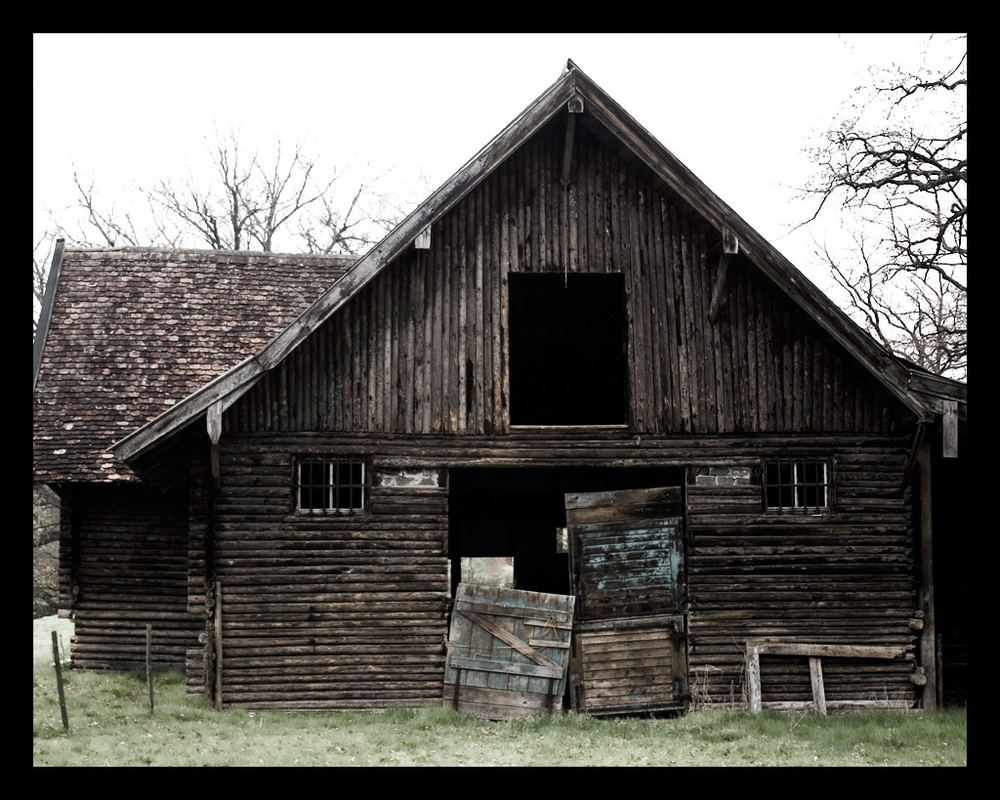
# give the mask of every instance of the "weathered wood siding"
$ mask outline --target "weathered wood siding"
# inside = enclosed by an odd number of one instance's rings
[[[750,487],[689,487],[692,662],[713,680],[705,697],[718,703],[742,686],[740,649],[747,636],[830,637],[846,643],[916,637],[908,624],[915,604],[908,501],[901,490],[911,417],[881,384],[739,254],[730,261],[721,314],[711,323],[707,313],[722,249],[721,236],[644,167],[578,128],[570,187],[560,185],[564,129],[559,121],[543,129],[432,227],[430,250],[407,249],[223,414],[223,476],[215,510],[215,566],[223,587],[224,701],[243,705],[337,707],[413,704],[440,694],[446,600],[447,491],[373,488],[371,513],[334,518],[301,517],[291,512],[291,465],[295,454],[370,455],[374,466],[533,466],[537,467],[734,465],[758,470],[762,456],[787,456],[799,445],[837,461],[837,511],[818,520],[776,519],[762,514],[759,481]],[[626,299],[627,429],[529,432],[509,425],[508,285],[511,272],[623,273]],[[881,664],[840,671],[835,661],[827,667],[830,699],[872,691],[913,692],[905,667]],[[764,674],[765,699],[788,688]]]
[[[198,634],[204,629],[203,617],[186,612],[187,494],[161,495],[139,485],[79,485],[72,494],[72,516],[76,529],[67,548],[66,582],[75,616],[75,633],[71,648],[73,667],[95,669],[139,668],[145,666],[145,625],[152,625],[152,663],[157,666],[184,666],[186,649],[196,647]]]
[[[919,627],[911,493],[903,488],[907,444],[858,440],[854,446],[816,447],[789,441],[781,454],[833,458],[835,508],[818,516],[761,513],[761,481],[719,476],[720,485],[714,485],[708,470],[692,468],[688,494],[690,633],[689,646],[693,700],[703,706],[744,702],[744,641],[753,638],[786,642],[846,645],[901,645],[908,649],[905,661],[822,660],[828,705],[866,701],[914,703],[916,696],[910,677],[914,672]],[[805,658],[761,656],[763,701],[811,701],[808,663]]]
[[[465,468],[477,466],[594,467],[689,466],[693,482],[708,467],[721,474],[734,467],[751,476],[741,484],[686,486],[691,695],[696,705],[741,702],[743,687],[743,649],[748,637],[837,644],[901,644],[916,652],[916,586],[910,497],[902,487],[910,438],[857,435],[726,437],[631,436],[626,432],[519,431],[497,437],[407,436],[359,434],[232,434],[223,437],[223,480],[217,507],[217,571],[223,583],[224,697],[227,703],[265,707],[340,707],[418,704],[441,696],[447,584],[447,489],[373,487],[370,513],[332,518],[292,515],[291,462],[295,454],[369,455],[375,468]],[[819,517],[763,513],[758,469],[764,456],[819,456],[834,459],[835,509]],[[913,659],[902,662],[824,662],[828,700],[914,700]],[[764,701],[811,698],[805,661],[763,658]]]
[[[559,181],[564,131],[557,121],[535,136],[433,227],[430,250],[408,249],[232,408],[224,420],[227,431],[347,431],[488,434],[509,430],[507,291],[510,272],[623,272],[627,299],[628,420],[633,431],[657,433],[896,431],[901,423],[898,407],[874,378],[860,368],[808,317],[770,285],[742,255],[729,264],[724,304],[716,324],[708,321],[708,309],[722,246],[721,236],[643,168],[605,148],[581,127],[575,140],[573,182],[566,190]]]
[[[232,442],[223,450],[221,486],[215,495],[214,578],[222,583],[222,702],[250,708],[369,708],[440,703],[449,584],[447,561],[447,490],[443,487],[401,488],[380,485],[380,459],[374,458],[369,510],[354,514],[300,514],[292,511],[292,454],[304,452],[321,455],[327,448],[301,439],[261,452],[252,439]]]

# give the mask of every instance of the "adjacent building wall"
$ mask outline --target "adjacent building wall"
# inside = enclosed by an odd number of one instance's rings
[[[189,614],[186,606],[187,584],[187,530],[188,498],[186,492],[164,495],[137,484],[84,484],[64,492],[63,535],[61,542],[61,587],[63,604],[74,612],[75,632],[71,648],[73,667],[95,669],[124,669],[145,667],[146,625],[152,625],[152,663],[156,666],[183,666],[187,649],[196,646],[198,634],[204,629],[203,616]]]

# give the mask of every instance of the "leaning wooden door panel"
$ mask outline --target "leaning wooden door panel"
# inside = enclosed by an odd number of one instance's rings
[[[572,584],[577,598],[572,665],[572,695],[575,709],[590,714],[632,713],[684,708],[688,703],[686,644],[686,604],[682,494],[679,486],[608,492],[567,494],[565,498],[570,544]]]
[[[442,701],[462,712],[491,719],[505,719],[532,716],[559,708],[565,687],[575,597],[463,583],[457,588],[450,632]]]

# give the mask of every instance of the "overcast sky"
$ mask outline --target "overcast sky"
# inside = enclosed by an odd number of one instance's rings
[[[870,67],[918,60],[928,41],[927,35],[733,34],[608,34],[582,35],[524,34],[110,35],[39,34],[34,37],[34,238],[39,237],[51,214],[58,220],[73,201],[74,168],[110,202],[162,177],[183,177],[188,166],[197,163],[217,130],[238,132],[241,143],[267,150],[274,141],[302,142],[329,164],[370,164],[373,173],[388,170],[415,203],[438,186],[558,78],[569,57],[739,214],[820,285],[827,288],[812,253],[814,232],[787,235],[810,211],[793,197],[811,169],[804,151],[817,133],[829,126],[857,86],[867,84]]]

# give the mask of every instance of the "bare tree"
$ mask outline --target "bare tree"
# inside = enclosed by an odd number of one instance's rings
[[[349,187],[345,170],[334,169],[322,176],[318,160],[308,155],[298,143],[288,152],[279,141],[267,157],[245,151],[234,134],[219,138],[210,150],[210,168],[197,178],[189,174],[185,181],[166,176],[151,187],[139,187],[144,207],[145,226],[141,228],[130,213],[101,212],[94,199],[93,184],[86,185],[74,174],[85,231],[70,238],[80,243],[101,246],[206,246],[212,249],[273,251],[280,245],[294,251],[353,254],[376,242],[402,215],[376,188],[384,176],[361,176]]]
[[[58,546],[60,522],[59,517],[59,498],[52,489],[42,484],[35,484],[33,494],[33,614],[35,618],[55,613],[58,606]]]
[[[822,145],[812,152],[818,171],[806,191],[820,199],[810,222],[816,220],[828,205],[839,205],[849,227],[858,231],[847,254],[826,244],[820,253],[847,297],[850,311],[882,342],[929,371],[964,378],[966,371],[967,232],[967,169],[966,58],[964,36],[947,41],[950,59],[947,64],[906,71],[898,68],[878,75],[871,89],[860,90],[854,113],[825,135]]]
[[[186,178],[165,177],[151,186],[140,186],[126,209],[104,202],[97,194],[94,183],[75,172],[76,206],[60,213],[63,219],[52,226],[68,243],[93,247],[146,246],[172,248],[186,246],[225,250],[249,250],[358,255],[383,237],[403,215],[404,208],[379,190],[387,175],[343,169],[326,170],[298,144],[288,150],[278,141],[271,153],[246,152],[235,134],[219,136],[209,150],[209,169]],[[36,323],[50,260],[39,252],[51,240],[49,230],[34,246],[33,273]]]
[[[44,297],[52,248],[52,235],[47,229],[35,243],[33,247],[33,336],[37,329],[38,317]]]

